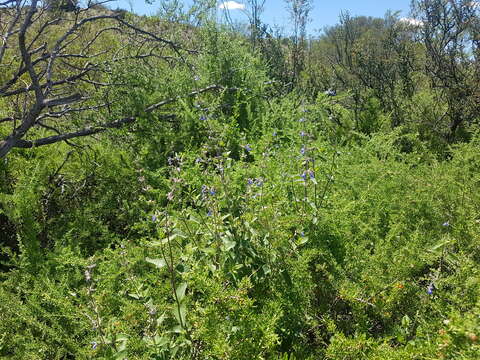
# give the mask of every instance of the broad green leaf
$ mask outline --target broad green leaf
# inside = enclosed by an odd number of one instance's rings
[[[229,251],[235,247],[236,246],[236,242],[225,238],[223,239],[223,243],[225,251]]]
[[[179,285],[175,291],[177,300],[180,302],[182,302],[183,298],[184,298],[186,289],[187,287],[187,283],[184,282]]]
[[[156,259],[146,258],[145,260],[150,263],[156,266],[157,268],[161,268],[165,266],[166,264],[165,260],[163,259]]]
[[[127,350],[124,349],[124,350],[119,351],[114,354],[114,359],[117,360],[121,360],[126,359],[126,358],[128,354]]]
[[[181,303],[179,307],[177,305],[174,309],[173,312],[175,317],[177,321],[180,325],[185,325],[186,313],[186,308],[184,303]]]

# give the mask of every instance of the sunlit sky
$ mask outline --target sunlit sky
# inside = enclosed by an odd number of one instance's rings
[[[400,17],[408,17],[410,0],[312,0],[313,8],[310,15],[311,21],[308,26],[308,30],[309,34],[314,35],[326,26],[330,26],[337,23],[339,14],[343,11],[347,10],[352,15],[362,15],[378,17],[383,17],[387,10],[398,11],[402,11]],[[288,29],[289,17],[284,0],[266,0],[264,12],[261,17],[263,22],[272,25],[276,25]],[[118,0],[110,6],[117,6],[129,10],[132,8],[135,13],[151,15],[156,13],[161,0],[157,0],[151,5],[146,4],[144,0]],[[236,22],[248,19],[241,9],[233,9],[229,12],[231,16]],[[240,8],[244,1],[242,0],[228,1],[230,8]],[[192,0],[186,0],[183,2],[186,9],[191,4]],[[219,17],[224,10],[219,8],[218,11]],[[219,6],[223,1],[218,1]]]

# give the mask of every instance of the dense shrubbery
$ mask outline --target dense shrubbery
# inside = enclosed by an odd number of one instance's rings
[[[130,88],[117,87],[108,94],[119,100],[101,116],[113,118],[133,107],[141,114],[133,126],[77,141],[75,148],[63,143],[31,150],[14,150],[0,164],[0,241],[2,245],[0,281],[0,358],[13,359],[474,359],[480,357],[480,266],[480,134],[475,127],[465,127],[465,141],[453,144],[435,132],[434,119],[441,113],[433,92],[425,88],[410,99],[400,98],[404,122],[392,127],[392,115],[375,95],[365,92],[361,107],[351,108],[354,94],[347,91],[330,98],[317,88],[316,97],[305,95],[305,88],[285,94],[267,76],[271,71],[238,35],[205,24],[209,31],[197,33],[202,51],[185,66],[138,64],[130,69],[121,64],[109,72],[113,82],[133,84]],[[212,85],[218,85],[215,91],[182,97],[156,113],[140,112],[148,104]]]

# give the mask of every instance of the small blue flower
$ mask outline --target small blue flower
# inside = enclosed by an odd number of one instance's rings
[[[98,344],[96,341],[92,341],[94,342],[91,342],[92,348],[93,350],[97,348]]]
[[[307,134],[303,131],[301,131],[300,134],[301,137],[305,137],[306,135]]]
[[[211,188],[209,192],[211,196],[215,196],[216,194],[216,193],[215,189]]]
[[[434,285],[432,284],[430,284],[427,288],[427,294],[432,295],[435,289]]]
[[[310,179],[313,179],[311,180],[315,179],[315,175],[313,170],[309,170]]]
[[[306,119],[302,117],[302,119],[301,117],[298,121],[301,123],[305,122],[306,120]]]
[[[207,117],[205,115],[201,115],[199,119],[202,121],[208,120],[207,119]]]
[[[305,155],[306,151],[305,145],[304,147],[303,145],[300,151],[301,155]]]
[[[302,180],[306,180],[307,176],[306,172],[303,172],[300,176],[304,179]]]
[[[201,78],[197,75],[195,75],[194,78],[195,81],[199,81],[200,79]]]
[[[248,144],[244,146],[244,148],[247,152],[251,152],[252,150],[251,146],[249,145],[251,144]]]
[[[208,187],[206,185],[202,185],[202,186],[201,190],[202,194],[206,194],[207,193]]]
[[[249,178],[247,181],[248,185],[251,185],[255,182],[253,180]]]
[[[213,216],[212,215],[212,211],[210,210],[208,210],[207,215],[209,217]]]
[[[278,136],[277,135],[277,131],[274,131],[273,134],[274,137]]]
[[[158,221],[157,220],[157,216],[156,215],[152,215],[151,217],[151,221],[154,222]]]
[[[449,221],[447,221],[443,223],[442,226],[445,227],[449,227],[450,226]]]

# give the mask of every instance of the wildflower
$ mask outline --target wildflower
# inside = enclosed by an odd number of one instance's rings
[[[450,226],[449,221],[447,221],[443,223],[442,226],[445,227],[449,227]]]
[[[303,145],[300,151],[301,155],[305,155],[306,151],[305,145],[304,147]]]
[[[273,134],[274,137],[278,136],[277,135],[277,131],[274,131]]]
[[[90,282],[92,278],[92,274],[91,274],[90,270],[86,269],[88,270],[85,270],[84,274],[86,282]]]
[[[331,88],[329,89],[324,92],[325,95],[330,96],[336,96],[336,90]]]
[[[248,185],[253,185],[254,181],[253,180],[249,178],[247,181]]]
[[[209,193],[211,196],[215,196],[216,194],[216,193],[215,189],[211,188],[209,192]]]
[[[174,193],[175,192],[171,191],[167,194],[167,198],[170,202],[171,201],[174,199]]]
[[[301,131],[300,134],[301,137],[305,137],[306,135],[307,134],[303,131]]]
[[[311,180],[314,180],[315,178],[314,172],[313,170],[309,170],[308,172]]]
[[[154,316],[158,313],[157,312],[155,308],[156,307],[150,306],[149,309],[148,314],[149,312],[149,315],[153,317]]]
[[[197,75],[195,75],[194,78],[195,81],[199,81],[200,79],[201,78]]]
[[[263,186],[263,179],[259,178],[257,179],[255,179],[255,184],[259,187]]]
[[[152,215],[151,217],[151,221],[154,222],[158,221],[157,220],[157,216],[156,215]]]
[[[205,185],[202,185],[201,192],[202,194],[206,194],[208,189],[209,188]]]
[[[432,282],[427,288],[427,293],[428,295],[432,295],[435,289],[434,285],[433,284]]]
[[[303,172],[300,176],[304,179],[302,180],[306,180],[307,176],[306,172]]]
[[[94,350],[97,348],[98,344],[96,341],[92,341],[94,342],[91,342],[92,348]]]
[[[208,210],[207,215],[209,217],[213,216],[212,215],[212,211],[210,210]]]
[[[302,117],[302,119],[301,117],[298,121],[301,123],[305,122],[306,120],[306,119]]]
[[[207,117],[205,115],[201,115],[199,119],[202,121],[208,120],[207,119]]]
[[[251,146],[249,145],[251,144],[248,144],[244,146],[244,148],[247,152],[251,152],[252,150]]]

